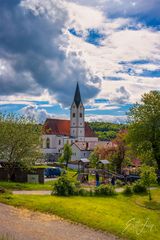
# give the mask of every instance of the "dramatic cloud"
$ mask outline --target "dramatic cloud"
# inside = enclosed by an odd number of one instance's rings
[[[73,55],[66,57],[65,53],[60,47],[64,44],[65,38],[63,34],[67,17],[67,12],[64,8],[63,2],[60,1],[48,0],[43,3],[40,1],[35,1],[31,0],[27,1],[19,1],[1,0],[0,3],[0,13],[1,17],[0,26],[0,76],[0,82],[1,86],[0,91],[0,95],[13,95],[21,93],[33,96],[43,95],[46,88],[50,95],[60,103],[67,106],[71,103],[74,89],[77,81],[81,82],[81,88],[86,90],[83,91],[84,100],[94,96],[98,93],[99,89],[95,85],[90,86],[90,83],[100,81],[96,78],[88,74],[82,63]]]
[[[20,113],[24,115],[32,120],[36,121],[40,123],[45,123],[43,122],[47,119],[45,118],[51,118],[55,117],[51,114],[47,113],[47,111],[43,109],[38,109],[36,105],[29,105],[31,106],[27,106],[20,110]]]

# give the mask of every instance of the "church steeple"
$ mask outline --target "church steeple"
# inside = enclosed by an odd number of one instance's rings
[[[78,82],[76,88],[76,89],[73,102],[71,106],[70,113],[70,133],[71,137],[72,137],[79,141],[84,141],[85,137],[85,129],[84,112],[84,107],[81,98],[80,90]]]
[[[77,81],[76,91],[75,92],[74,101],[77,107],[78,108],[80,104],[81,103],[82,103],[80,91],[78,82]]]

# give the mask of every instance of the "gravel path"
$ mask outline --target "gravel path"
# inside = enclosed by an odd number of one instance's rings
[[[23,209],[19,209],[0,203],[0,235],[7,234],[10,236],[14,237],[15,240],[112,240],[119,239],[111,235],[107,235],[101,232],[90,229],[82,225],[78,224],[74,224],[58,217],[31,211]]]
[[[53,191],[43,190],[19,190],[15,191],[12,191],[13,194],[28,195],[51,195],[51,192]]]
[[[13,194],[17,194],[32,195],[51,195],[51,192],[53,191],[43,190],[18,190],[16,191],[17,190],[13,191],[12,190]],[[123,192],[123,188],[117,188],[116,191],[118,193]]]

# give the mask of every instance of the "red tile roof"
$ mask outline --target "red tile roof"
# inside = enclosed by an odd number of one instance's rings
[[[70,136],[70,120],[54,119],[48,119],[45,121],[44,128],[44,133],[49,135],[50,134],[57,135]],[[85,137],[96,137],[95,133],[93,131],[88,124],[89,123],[85,123]]]

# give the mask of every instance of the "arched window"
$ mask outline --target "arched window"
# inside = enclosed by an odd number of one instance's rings
[[[50,148],[50,139],[48,137],[46,140],[46,148],[50,149],[48,148]]]
[[[80,118],[82,118],[82,113],[80,113]]]
[[[73,118],[75,118],[75,113],[73,113]]]

